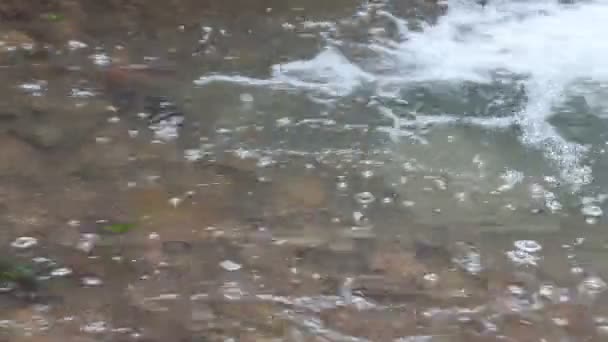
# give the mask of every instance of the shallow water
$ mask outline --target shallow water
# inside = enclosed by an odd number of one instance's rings
[[[220,1],[181,2],[109,7],[86,4],[40,15],[41,20],[8,22],[0,28],[0,66],[0,207],[4,229],[0,233],[0,341],[604,341],[608,335],[607,283],[608,234],[603,213],[607,196],[605,145],[607,67],[602,59],[608,47],[602,40],[608,7],[604,1],[558,2],[493,1],[484,6],[471,1],[254,1],[238,5]]]

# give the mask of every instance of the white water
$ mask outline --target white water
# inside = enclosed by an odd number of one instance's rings
[[[516,83],[524,88],[528,99],[524,110],[508,118],[486,117],[464,120],[449,113],[433,118],[423,115],[407,120],[401,118],[387,107],[377,106],[378,114],[394,119],[393,132],[420,120],[433,121],[439,124],[457,121],[496,129],[514,124],[521,128],[521,142],[544,151],[547,158],[554,162],[564,180],[576,188],[591,181],[591,168],[584,162],[588,147],[563,139],[547,120],[553,113],[553,108],[566,100],[572,87],[602,108],[603,102],[592,95],[608,82],[608,39],[608,1],[586,1],[571,5],[561,5],[554,1],[493,1],[484,8],[471,1],[449,1],[449,11],[434,25],[423,25],[422,30],[412,31],[407,30],[407,21],[388,11],[389,6],[377,5],[366,7],[347,22],[369,26],[369,40],[365,43],[349,41],[340,37],[340,23],[324,32],[328,46],[312,59],[273,66],[271,78],[262,80],[240,76],[213,75],[202,77],[194,83],[201,85],[216,81],[232,82],[256,86],[300,90],[339,99],[351,95],[360,89],[372,90],[376,98],[399,99],[404,89],[413,84],[459,84],[470,82],[481,84],[499,82],[501,78],[518,77]],[[389,24],[397,28],[399,39],[386,37]],[[350,52],[353,48],[366,50],[365,57],[352,58]],[[372,17],[381,19],[381,26],[370,26],[366,20]]]

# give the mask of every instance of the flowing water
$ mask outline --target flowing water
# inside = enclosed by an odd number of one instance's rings
[[[0,208],[2,215],[0,266],[0,341],[602,341],[608,338],[608,298],[604,292],[608,275],[608,227],[603,216],[607,198],[608,66],[605,62],[608,1],[489,1],[449,0],[308,1],[182,2],[113,9],[102,6],[62,7],[65,13],[44,13],[39,20],[0,25],[0,143]]]

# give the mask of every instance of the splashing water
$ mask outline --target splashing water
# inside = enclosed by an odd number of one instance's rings
[[[260,79],[243,76],[207,75],[195,81],[198,86],[219,81],[277,89],[302,91],[314,96],[328,97],[337,100],[364,92],[370,94],[370,110],[393,121],[392,127],[386,129],[393,137],[408,136],[407,129],[419,125],[442,125],[458,123],[496,129],[519,127],[520,142],[543,151],[547,159],[557,167],[563,180],[576,190],[592,181],[592,170],[586,159],[590,146],[563,137],[550,122],[557,106],[561,106],[573,97],[582,96],[597,107],[604,107],[594,94],[605,87],[608,76],[608,65],[603,61],[608,48],[608,42],[596,38],[608,34],[608,26],[601,24],[608,15],[608,3],[603,1],[561,4],[556,1],[494,1],[483,7],[471,1],[451,1],[447,13],[434,24],[418,23],[422,28],[418,30],[407,29],[415,20],[400,18],[389,10],[390,4],[373,4],[365,6],[352,18],[333,25],[323,25],[326,31],[320,33],[328,45],[311,60],[300,60],[273,66],[270,79]],[[454,99],[434,112],[420,106],[412,92],[422,89],[443,97],[448,92]],[[468,108],[462,113],[451,112],[459,101],[471,101],[463,91],[472,86],[476,95],[487,103],[481,115]],[[365,42],[344,38],[341,25],[345,23],[367,27]],[[410,106],[402,113],[383,104],[394,101]],[[398,33],[387,38],[391,27]]]

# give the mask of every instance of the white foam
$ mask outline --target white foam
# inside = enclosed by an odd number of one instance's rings
[[[398,98],[406,87],[416,83],[439,84],[457,84],[465,82],[486,83],[497,82],[496,77],[512,79],[526,90],[527,103],[522,111],[508,118],[464,118],[451,115],[433,116],[417,115],[414,120],[401,119],[393,113],[379,110],[384,115],[394,120],[394,124],[385,130],[395,137],[410,135],[403,130],[411,125],[466,123],[492,128],[518,125],[521,129],[521,142],[542,149],[560,170],[562,178],[576,188],[591,181],[591,168],[583,162],[589,147],[565,140],[547,120],[553,113],[553,108],[561,104],[575,88],[578,93],[595,93],[608,85],[608,64],[604,61],[608,53],[608,40],[601,38],[608,35],[608,0],[586,1],[565,6],[553,0],[528,1],[494,0],[483,8],[473,1],[450,0],[448,12],[433,25],[423,25],[423,29],[418,31],[407,30],[407,21],[384,9],[373,11],[362,11],[350,19],[364,26],[369,16],[376,15],[396,26],[398,37],[396,41],[375,33],[378,27],[368,27],[370,33],[368,43],[351,42],[339,35],[340,30],[331,25],[332,37],[327,39],[329,45],[312,59],[272,66],[270,78],[264,79],[219,75],[204,76],[194,82],[199,85],[215,82],[228,82],[279,89],[294,89],[335,97],[349,96],[360,88],[374,91],[377,96],[387,98]],[[366,49],[364,54],[348,53],[348,45]],[[602,101],[594,101],[593,105],[603,105]]]
[[[347,96],[364,82],[371,82],[376,77],[367,73],[351,62],[335,48],[328,47],[311,60],[301,61],[295,61],[283,64],[279,64],[272,67],[270,80],[236,75],[211,75],[203,76],[193,82],[197,85],[201,86],[216,82],[223,82],[241,84],[249,86],[265,86],[280,89],[300,89],[312,91],[335,97]]]
[[[563,139],[546,120],[552,113],[552,107],[561,103],[568,86],[581,81],[608,82],[608,65],[602,60],[608,51],[608,41],[597,42],[597,37],[608,33],[608,26],[602,19],[608,17],[608,4],[604,2],[587,2],[577,5],[563,6],[554,1],[527,2],[507,1],[494,1],[484,8],[468,3],[454,1],[450,3],[450,11],[434,26],[428,26],[420,32],[409,32],[405,41],[387,54],[386,47],[375,47],[378,58],[392,60],[396,67],[407,72],[398,79],[378,79],[383,88],[394,88],[396,83],[419,82],[467,82],[490,83],[496,71],[526,77],[522,83],[525,87],[529,101],[525,110],[517,116],[517,123],[523,129],[522,142],[546,149],[546,155],[559,165],[563,178],[575,186],[591,182],[591,169],[582,163],[587,147]]]

